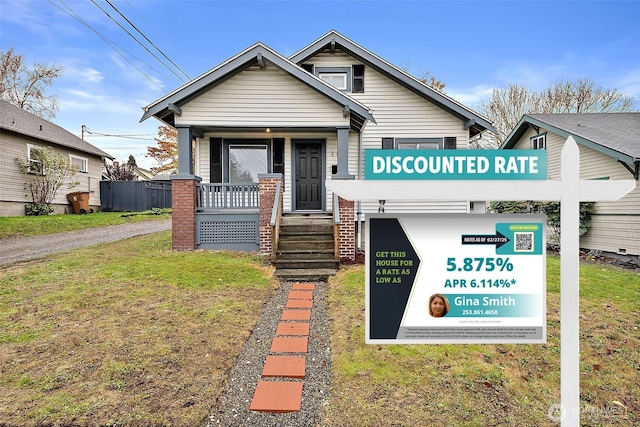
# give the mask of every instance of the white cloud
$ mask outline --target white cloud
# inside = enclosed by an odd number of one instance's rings
[[[472,108],[473,108],[490,97],[494,88],[493,86],[485,85],[479,85],[469,88],[453,88],[445,87],[446,94],[461,103]]]
[[[636,69],[617,79],[612,82],[612,87],[617,89],[624,94],[631,97],[635,98],[636,104],[636,109],[640,108],[640,69]]]

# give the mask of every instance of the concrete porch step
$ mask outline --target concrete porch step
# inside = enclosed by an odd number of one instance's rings
[[[297,281],[320,282],[326,282],[329,277],[335,275],[337,271],[336,269],[276,269],[275,276],[287,281]]]
[[[272,262],[276,268],[276,272],[279,269],[337,269],[339,264],[332,256],[331,258],[319,259],[303,259],[299,258],[291,259],[277,259]]]

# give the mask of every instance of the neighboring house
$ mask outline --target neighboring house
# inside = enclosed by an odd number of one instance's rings
[[[32,202],[30,194],[25,189],[26,178],[15,159],[28,159],[33,150],[51,146],[57,152],[68,158],[73,165],[77,166],[79,171],[71,180],[79,182],[79,185],[70,190],[64,185],[59,189],[53,202],[55,213],[73,212],[72,207],[65,196],[70,192],[81,191],[90,193],[90,204],[96,210],[100,205],[99,183],[101,178],[101,169],[104,158],[113,159],[111,155],[86,142],[60,127],[11,104],[0,99],[0,216],[16,216],[25,215],[25,204]]]
[[[502,145],[501,149],[546,149],[548,153],[548,173],[551,179],[560,179],[560,161],[561,151],[568,136],[573,136],[580,148],[580,178],[584,180],[595,179],[633,179],[638,181],[640,169],[640,141],[637,133],[640,126],[640,113],[592,113],[590,114],[530,114],[523,117]],[[592,216],[592,226],[586,234],[581,237],[580,244],[582,248],[597,250],[614,253],[640,255],[640,186],[636,185],[633,191],[617,202],[596,202]]]
[[[355,259],[356,233],[365,213],[378,211],[378,204],[339,199],[325,189],[325,179],[363,179],[363,150],[384,148],[443,149],[465,149],[486,130],[495,131],[489,121],[446,95],[435,90],[335,31],[331,31],[301,50],[287,58],[261,43],[257,43],[188,83],[145,107],[141,121],[152,117],[178,129],[179,171],[173,178],[173,245],[174,249],[213,248],[258,249],[265,254],[272,250],[278,232],[272,226],[272,208],[280,202],[286,213],[339,213],[339,258]],[[396,203],[386,204],[386,212],[470,212],[470,203]]]

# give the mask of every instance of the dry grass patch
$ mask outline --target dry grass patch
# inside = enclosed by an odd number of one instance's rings
[[[76,251],[47,260],[13,265],[0,270],[0,403],[0,419],[10,425],[117,425],[126,426],[155,425],[198,426],[209,415],[219,395],[225,378],[257,320],[262,307],[277,286],[271,279],[271,271],[260,259],[247,254],[197,252],[177,253],[169,250],[170,234],[166,232]]]
[[[560,371],[559,258],[548,257],[547,345],[364,345],[364,266],[344,267],[330,283],[328,295],[328,309],[332,325],[333,384],[330,405],[324,414],[328,426],[427,426],[436,425],[471,426],[558,426],[548,416],[549,407],[560,401]],[[583,426],[631,426],[640,424],[640,273],[599,265],[581,265],[581,422]]]

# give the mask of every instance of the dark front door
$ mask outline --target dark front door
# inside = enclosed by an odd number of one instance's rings
[[[296,210],[322,210],[323,206],[323,200],[322,196],[323,188],[323,156],[322,149],[323,145],[322,141],[302,141],[293,141],[295,148],[295,184]]]

